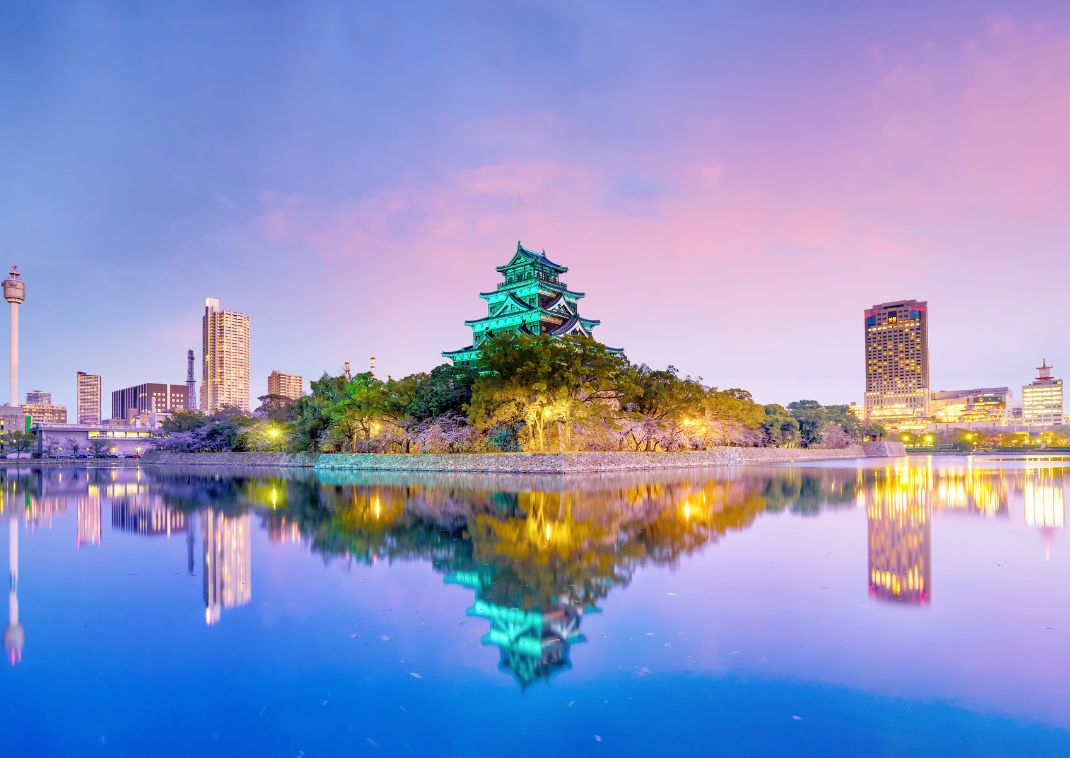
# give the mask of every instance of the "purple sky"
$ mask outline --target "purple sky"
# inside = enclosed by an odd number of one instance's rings
[[[183,381],[185,349],[200,349],[200,316],[206,295],[253,318],[253,395],[262,393],[272,368],[314,377],[348,359],[360,369],[374,353],[382,375],[430,369],[442,351],[470,343],[463,321],[486,313],[477,292],[493,288],[518,239],[572,268],[565,281],[588,294],[581,312],[604,321],[597,334],[636,361],[675,366],[716,386],[745,386],[762,402],[862,400],[862,309],[900,297],[928,299],[934,387],[1010,385],[1017,396],[1043,355],[1070,376],[1065,293],[1070,266],[1070,12],[1063,3],[901,4],[882,10],[853,3],[675,4],[582,3],[350,4],[123,6],[13,2],[0,8],[0,147],[2,154],[0,252],[26,273],[22,390],[40,387],[73,406],[75,370],[103,373],[105,391],[145,381]]]

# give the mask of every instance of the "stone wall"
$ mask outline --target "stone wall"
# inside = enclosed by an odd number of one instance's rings
[[[311,454],[267,453],[245,452],[215,453],[178,453],[158,450],[154,450],[145,454],[142,463],[176,466],[196,465],[230,467],[236,466],[249,467],[269,466],[274,467],[314,467],[317,456]]]
[[[777,463],[813,460],[851,459],[870,456],[861,445],[840,449],[795,449],[727,447],[703,451],[672,453],[619,452],[605,453],[523,453],[434,455],[430,454],[326,454],[319,456],[316,465],[317,471],[403,471],[513,473],[575,473],[686,468],[729,465]],[[889,454],[875,449],[873,456]]]
[[[152,450],[141,459],[143,463],[176,466],[263,467],[314,467],[319,471],[455,472],[548,474],[678,469],[717,466],[900,456],[906,454],[902,444],[897,442],[883,442],[838,449],[794,449],[726,447],[704,451],[669,453],[640,452],[448,454],[334,454],[240,453],[176,453]]]
[[[904,444],[898,441],[865,442],[862,446],[867,457],[899,457],[906,456],[907,454]]]

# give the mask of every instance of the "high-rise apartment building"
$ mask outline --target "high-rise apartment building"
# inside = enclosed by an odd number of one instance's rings
[[[299,399],[303,393],[303,378],[299,375],[284,374],[274,369],[268,377],[268,395],[280,396],[293,400]]]
[[[186,409],[187,392],[185,384],[145,383],[111,392],[111,417],[128,423],[145,413],[171,413]]]
[[[248,412],[250,403],[250,320],[246,314],[221,310],[218,299],[208,298],[205,302],[205,311],[202,323],[202,343],[203,365],[200,404],[201,410],[207,413],[215,413],[227,406]]]
[[[864,404],[865,417],[873,421],[893,423],[924,419],[928,416],[930,387],[927,330],[927,302],[910,300],[880,304],[866,310],[864,326],[866,362],[866,382]]]
[[[1022,422],[1027,425],[1042,426],[1063,424],[1064,419],[1064,393],[1062,380],[1052,377],[1051,372],[1052,367],[1047,364],[1045,359],[1037,370],[1039,376],[1022,389]]]
[[[87,424],[96,425],[101,423],[101,376],[78,371],[76,375],[77,381],[77,395],[76,416],[78,424]]]
[[[33,405],[52,405],[52,396],[50,392],[39,390],[34,390],[26,393],[26,404]]]

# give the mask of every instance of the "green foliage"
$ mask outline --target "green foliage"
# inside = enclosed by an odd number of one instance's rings
[[[407,409],[408,414],[417,421],[423,421],[447,414],[465,414],[472,397],[472,388],[477,376],[477,372],[467,367],[443,364],[436,367],[428,375],[417,375],[418,379]]]
[[[3,432],[2,439],[3,448],[8,452],[25,453],[30,452],[34,447],[36,443],[36,436],[33,432],[15,431]]]
[[[503,452],[519,452],[521,448],[518,435],[519,425],[501,424],[490,429],[487,435],[487,444],[495,450]]]
[[[324,373],[320,379],[311,382],[309,395],[302,396],[296,403],[294,411],[295,419],[287,448],[292,452],[315,452],[320,450],[330,434],[331,419],[327,412],[327,408],[340,401],[345,395],[345,379],[341,376],[332,377]]]
[[[800,441],[800,424],[783,406],[774,404],[764,406],[764,417],[760,424],[760,428],[764,445],[776,447],[796,447]]]
[[[828,446],[840,446],[847,443],[860,441],[865,438],[881,438],[884,432],[874,425],[865,425],[852,413],[848,405],[838,405],[822,406],[819,402],[812,400],[800,400],[789,404],[787,410],[798,423],[800,443],[805,447]]]
[[[503,334],[484,341],[481,346],[481,374],[474,382],[468,420],[478,428],[489,428],[502,424],[524,423],[528,438],[526,448],[537,451],[547,451],[547,429],[553,425],[557,431],[557,449],[570,449],[572,427],[576,424],[609,417],[620,393],[620,384],[628,366],[626,359],[607,350],[604,345],[590,338],[575,336],[557,339],[547,335]]]
[[[255,415],[277,423],[291,423],[297,419],[297,400],[281,395],[268,394],[257,398],[261,405],[256,410]]]
[[[174,412],[171,417],[165,420],[161,425],[162,430],[168,433],[183,432],[189,432],[204,426],[207,422],[208,418],[205,414],[195,410],[183,410]]]

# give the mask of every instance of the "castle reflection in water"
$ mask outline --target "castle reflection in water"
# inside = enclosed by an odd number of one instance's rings
[[[20,533],[52,528],[56,519],[75,513],[75,549],[103,549],[119,535],[186,542],[186,572],[201,572],[204,621],[211,626],[252,600],[252,548],[254,519],[273,545],[299,544],[329,560],[362,563],[425,560],[450,583],[473,593],[468,615],[487,623],[483,644],[498,648],[501,668],[525,686],[568,669],[570,646],[584,639],[580,625],[611,591],[626,585],[644,565],[670,565],[735,531],[746,530],[758,517],[787,511],[806,517],[830,508],[862,508],[867,518],[867,584],[871,597],[909,605],[933,602],[932,525],[934,515],[1005,519],[1020,506],[1027,525],[1040,531],[1048,552],[1053,531],[1064,528],[1068,468],[1047,464],[1007,467],[974,464],[973,458],[935,468],[928,459],[914,457],[876,468],[750,468],[581,478],[461,475],[339,474],[317,476],[308,471],[242,472],[147,467],[2,470],[0,518],[9,522],[9,620],[3,639],[10,662],[20,661],[27,636],[18,612],[18,552]]]

